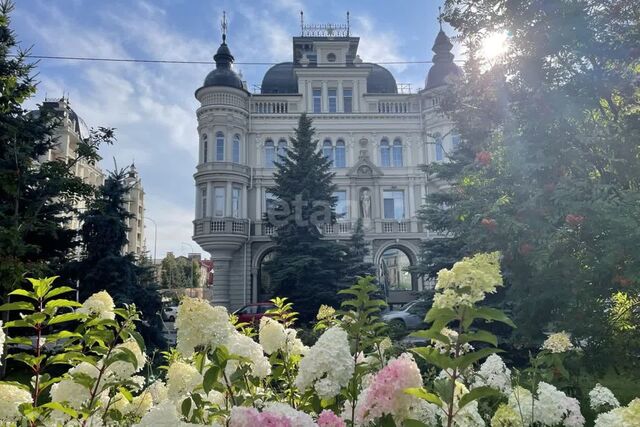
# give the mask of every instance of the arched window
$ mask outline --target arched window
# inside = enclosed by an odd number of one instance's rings
[[[391,165],[391,161],[390,148],[389,141],[385,138],[384,137],[381,141],[380,146],[380,162],[381,166],[386,167],[392,166]]]
[[[268,300],[274,296],[275,290],[271,282],[271,278],[269,274],[264,267],[266,263],[274,259],[274,252],[269,250],[262,258],[259,264],[258,273],[258,301],[264,301]]]
[[[275,149],[274,142],[270,139],[265,141],[264,150],[264,167],[267,168],[271,168],[274,166],[275,154]]]
[[[285,157],[286,157],[287,153],[287,141],[283,138],[281,138],[278,142],[277,152],[278,156],[276,160],[276,161],[280,161],[280,156]]]
[[[405,252],[397,248],[388,248],[382,254],[378,266],[378,275],[379,281],[386,293],[389,291],[411,291],[413,288],[411,273],[405,270],[411,266],[411,261]]]
[[[202,154],[203,161],[201,162],[205,163],[208,162],[208,141],[207,134],[202,134],[202,150],[203,156]]]
[[[217,132],[216,135],[216,161],[224,161],[225,159],[225,138],[223,133],[221,132]]]
[[[335,158],[334,163],[335,167],[341,168],[346,167],[346,158],[345,143],[343,140],[339,139],[336,143],[335,150]]]
[[[232,161],[235,163],[240,163],[240,136],[239,134],[235,134],[233,139],[232,150]]]
[[[393,143],[392,152],[392,158],[393,166],[396,167],[401,167],[403,166],[403,162],[402,141],[398,138],[396,138]]]
[[[323,143],[323,146],[322,151],[325,158],[331,162],[334,162],[333,147],[331,140],[329,139],[325,139]]]

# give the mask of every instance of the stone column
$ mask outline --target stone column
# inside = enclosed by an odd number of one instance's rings
[[[322,94],[321,111],[324,112],[328,112],[328,98],[327,85],[326,81],[322,81]]]
[[[213,296],[212,304],[217,305],[223,305],[228,307],[230,302],[230,282],[229,284],[230,274],[231,256],[226,254],[220,256],[216,256],[215,251],[212,255],[214,262],[214,273]]]
[[[337,111],[340,112],[344,112],[343,97],[343,89],[342,80],[338,80],[337,93]]]
[[[213,205],[213,183],[211,182],[207,182],[207,198],[206,215],[207,217],[211,217],[213,213],[212,207]]]

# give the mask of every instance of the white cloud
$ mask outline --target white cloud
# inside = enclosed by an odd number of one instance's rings
[[[359,54],[363,61],[376,63],[383,62],[399,62],[408,60],[400,54],[401,48],[400,37],[393,32],[387,31],[382,31],[371,18],[362,15],[355,18],[352,33],[360,37]],[[391,64],[384,66],[398,72],[402,72],[407,69],[407,64]]]

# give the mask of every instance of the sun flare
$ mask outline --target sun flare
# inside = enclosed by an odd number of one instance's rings
[[[508,50],[509,44],[508,34],[505,32],[498,32],[489,34],[482,42],[481,45],[481,53],[482,57],[489,60],[494,59],[504,54]]]

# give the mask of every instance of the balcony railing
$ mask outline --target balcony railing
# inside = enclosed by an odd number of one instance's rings
[[[251,103],[251,112],[259,114],[285,114],[289,112],[289,106],[287,101],[255,101]]]
[[[369,233],[384,234],[426,233],[433,238],[440,235],[436,233],[427,231],[418,220],[412,219],[401,220],[399,221],[395,220],[375,219],[370,230],[366,231]],[[356,221],[350,221],[340,221],[333,224],[325,224],[320,226],[319,231],[326,236],[348,236],[352,234],[356,226]],[[276,228],[268,223],[259,221],[255,223],[252,233],[257,236],[270,236],[276,233]]]
[[[249,226],[248,220],[244,219],[224,217],[220,218],[208,218],[198,219],[194,221],[194,236],[213,234],[227,234],[248,236]]]

